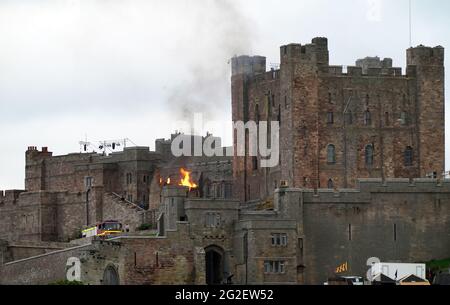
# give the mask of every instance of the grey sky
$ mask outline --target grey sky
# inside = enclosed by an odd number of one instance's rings
[[[405,51],[409,46],[408,19],[408,0],[308,0],[177,0],[121,1],[107,0],[12,1],[0,0],[0,133],[3,145],[0,151],[0,189],[23,188],[24,168],[24,152],[27,146],[48,146],[56,155],[79,151],[78,143],[87,134],[89,140],[94,141],[128,137],[139,145],[153,146],[154,138],[168,137],[173,129],[173,121],[196,111],[203,111],[208,118],[224,120],[231,119],[228,58],[242,53],[266,55],[269,63],[279,63],[279,46],[291,42],[309,42],[315,36],[329,37],[330,59],[332,64],[352,65],[357,58],[368,56],[393,57],[395,65],[405,67]],[[413,0],[413,45],[445,46],[447,59],[450,46],[449,21],[450,2],[443,0]],[[449,150],[447,145],[447,165],[450,160]],[[447,136],[450,131],[447,118]]]

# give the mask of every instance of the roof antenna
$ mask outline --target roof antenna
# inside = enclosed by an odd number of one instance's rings
[[[409,39],[410,47],[412,47],[412,0],[409,0]]]

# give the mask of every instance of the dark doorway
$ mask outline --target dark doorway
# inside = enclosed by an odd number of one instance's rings
[[[223,283],[224,265],[223,251],[217,247],[210,247],[205,249],[206,273],[206,283],[209,285],[219,285]]]
[[[165,229],[164,218],[164,214],[161,214],[159,221],[158,236],[165,236]]]
[[[102,284],[105,285],[119,285],[119,276],[116,269],[112,266],[108,266],[105,270],[104,272]]]

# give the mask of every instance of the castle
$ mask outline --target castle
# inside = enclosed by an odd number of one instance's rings
[[[407,49],[407,66],[405,76],[400,68],[392,67],[392,59],[367,58],[357,61],[355,67],[330,66],[327,38],[315,38],[310,45],[290,44],[280,48],[281,65],[279,70],[266,71],[266,58],[258,56],[252,57],[244,56],[232,58],[232,95],[233,121],[280,121],[280,166],[269,170],[259,167],[255,157],[235,157],[233,163],[236,197],[244,201],[267,197],[280,181],[287,181],[288,186],[303,188],[346,188],[355,187],[357,178],[402,178],[439,177],[444,170],[445,155],[444,90],[444,47],[430,48],[422,46]],[[264,183],[259,179],[264,176]]]
[[[355,67],[330,66],[327,38],[314,38],[311,44],[281,46],[281,69],[266,72],[265,57],[240,56],[232,59],[232,108],[234,121],[280,121],[280,165],[273,168],[260,168],[261,158],[252,156],[216,157],[172,157],[170,149],[173,138],[156,140],[155,152],[146,147],[131,147],[109,155],[86,153],[55,156],[45,148],[29,147],[26,153],[26,191],[5,191],[0,197],[0,284],[45,284],[66,278],[68,258],[79,258],[81,263],[81,280],[88,284],[218,284],[227,282],[237,284],[321,284],[334,274],[336,267],[346,262],[349,267],[347,274],[365,276],[367,258],[378,257],[385,261],[422,262],[450,257],[450,181],[440,178],[444,168],[444,48],[420,47],[408,49],[406,75],[398,68],[393,68],[391,59],[367,58],[358,60]],[[114,218],[130,226],[131,232],[106,240],[78,239],[81,227]],[[176,184],[180,168],[188,168],[199,187],[192,189]]]

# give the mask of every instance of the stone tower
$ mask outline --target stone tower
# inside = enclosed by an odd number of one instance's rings
[[[418,153],[420,176],[436,176],[440,177],[445,168],[445,99],[444,92],[445,88],[444,65],[444,48],[440,46],[433,48],[423,46],[407,49],[407,64],[412,74],[415,74],[415,78],[412,84],[415,90],[415,96],[417,100],[417,129],[420,149]]]
[[[407,69],[405,75],[399,67],[394,67],[391,58],[368,57],[357,61],[354,67],[333,66],[329,64],[328,40],[319,36],[307,44],[290,44],[280,47],[280,70],[266,71],[264,57],[241,56],[232,59],[232,104],[234,121],[280,121],[280,166],[268,169],[258,167],[259,157],[234,157],[235,196],[244,201],[266,199],[272,195],[282,180],[292,187],[303,188],[354,188],[358,178],[415,178],[431,176],[440,177],[444,169],[444,138],[445,134],[444,109],[444,49],[440,47],[431,48],[421,46],[407,50]]]

